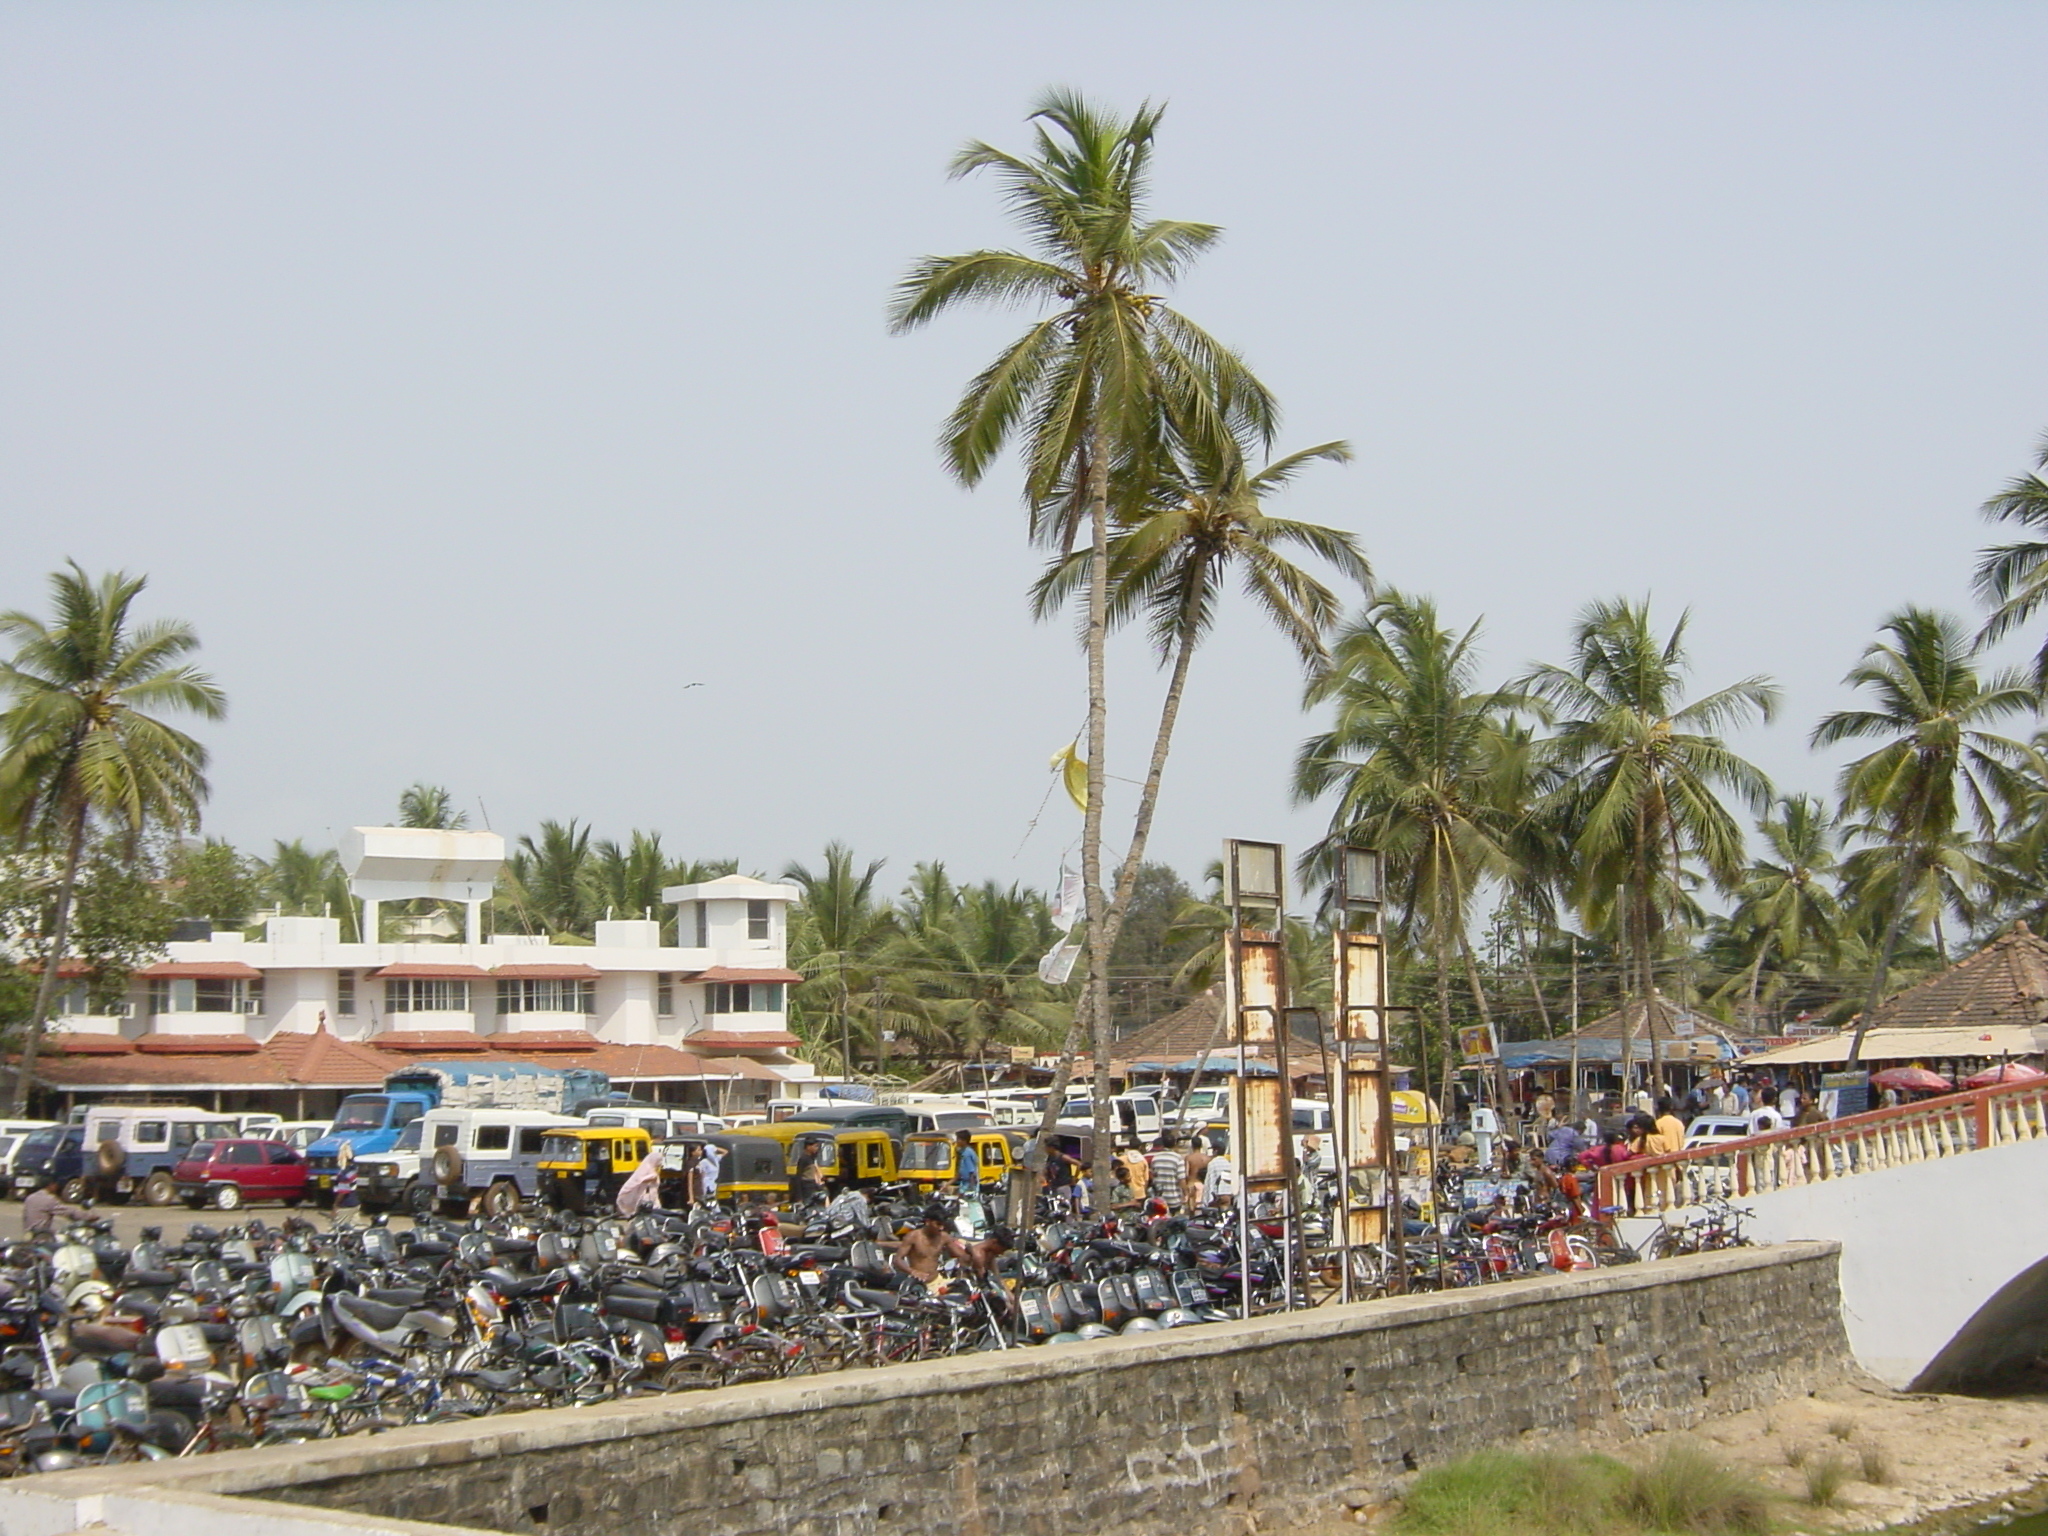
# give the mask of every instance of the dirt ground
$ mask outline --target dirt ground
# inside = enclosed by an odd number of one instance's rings
[[[1920,1533],[1952,1532],[2048,1508],[2048,1398],[1993,1400],[1937,1396],[1909,1396],[1867,1381],[1839,1384],[1810,1396],[1709,1421],[1690,1431],[1648,1434],[1619,1443],[1606,1437],[1530,1436],[1514,1449],[1583,1448],[1634,1460],[1652,1458],[1669,1439],[1682,1434],[1707,1448],[1713,1456],[1781,1497],[1777,1528],[1788,1533],[1858,1533],[1907,1529]],[[1832,1457],[1849,1468],[1832,1507],[1817,1507],[1809,1500],[1808,1467]],[[1398,1505],[1352,1512],[1353,1525],[1385,1529]]]

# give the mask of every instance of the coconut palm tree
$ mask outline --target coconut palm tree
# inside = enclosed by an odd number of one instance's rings
[[[1109,907],[1108,938],[1114,948],[1145,853],[1163,775],[1195,650],[1213,627],[1223,579],[1235,567],[1244,592],[1312,669],[1328,661],[1325,639],[1340,615],[1339,599],[1323,583],[1287,558],[1287,549],[1306,551],[1370,594],[1372,571],[1351,533],[1267,515],[1263,502],[1313,462],[1350,462],[1349,444],[1331,441],[1287,456],[1253,473],[1238,438],[1201,439],[1198,421],[1173,432],[1174,450],[1145,485],[1124,498],[1110,545],[1109,627],[1113,629],[1142,615],[1168,680],[1131,839],[1118,873]],[[1053,561],[1032,592],[1034,614],[1043,619],[1060,608],[1085,579],[1089,559],[1078,551]]]
[[[813,1044],[837,1053],[847,1074],[854,1070],[855,1021],[862,1020],[879,1064],[886,1031],[913,1029],[924,1021],[915,999],[897,988],[889,947],[899,933],[895,912],[876,897],[875,885],[886,860],[876,859],[859,868],[852,848],[836,842],[826,844],[822,864],[815,869],[791,862],[780,877],[797,885],[803,894],[792,919],[790,965],[806,977],[795,996],[797,1018],[810,1030]],[[827,1029],[819,1030],[818,1021],[828,1021]]]
[[[609,914],[625,918],[652,917],[661,913],[663,888],[679,882],[661,846],[660,833],[635,829],[624,846],[613,840],[598,841],[591,850],[590,881],[596,905]]]
[[[907,332],[964,303],[1037,307],[1041,316],[970,383],[947,422],[939,445],[949,469],[964,485],[975,486],[1013,443],[1021,449],[1033,537],[1064,552],[1073,548],[1085,526],[1089,553],[1084,616],[1087,677],[1087,790],[1081,853],[1089,961],[1081,1017],[1093,1022],[1099,1157],[1108,1158],[1109,904],[1101,872],[1106,740],[1106,648],[1112,475],[1157,458],[1170,410],[1186,423],[1209,418],[1203,437],[1220,438],[1235,430],[1267,441],[1274,415],[1271,399],[1240,359],[1158,297],[1221,235],[1214,225],[1155,219],[1147,213],[1152,148],[1161,110],[1145,104],[1127,119],[1103,112],[1073,92],[1054,90],[1036,104],[1034,153],[1019,155],[974,141],[953,160],[954,176],[991,172],[1026,234],[1030,250],[986,249],[920,261],[899,284],[889,312],[892,330]]]
[[[1042,895],[989,881],[959,892],[957,905],[948,921],[925,927],[918,942],[920,963],[934,983],[927,1010],[960,1060],[981,1060],[990,1044],[1017,1044],[1049,1049],[1063,1037],[1071,1021],[1072,1007],[1036,974],[1040,957],[1058,936]]]
[[[407,828],[442,830],[460,830],[467,827],[467,814],[455,808],[449,789],[417,781],[400,794],[397,825]]]
[[[524,834],[506,864],[503,877],[510,906],[529,925],[551,934],[586,937],[591,911],[591,829],[572,818],[566,824],[544,819],[538,839]]]
[[[9,705],[0,715],[0,812],[18,837],[42,842],[57,852],[61,873],[39,983],[14,1087],[14,1113],[25,1111],[40,1038],[50,1015],[88,833],[98,823],[136,839],[150,826],[176,831],[195,826],[206,791],[206,751],[196,740],[162,721],[156,711],[179,711],[215,721],[225,714],[225,696],[211,678],[184,660],[199,643],[189,627],[171,620],[132,624],[131,608],[147,579],[113,572],[91,580],[74,561],[50,577],[55,619],[48,622],[23,612],[0,613],[0,636],[14,643],[13,659],[0,663],[0,689]]]
[[[1995,642],[2032,617],[2048,599],[2048,540],[2037,538],[1989,547],[1981,552],[1974,579],[1978,594],[1993,610],[1979,634],[1980,645]],[[2048,529],[2048,445],[2048,433],[2044,435],[2036,451],[2035,469],[2012,480],[1980,508],[1989,521],[2016,523],[2039,534]],[[2048,690],[2048,642],[2044,642],[2035,659],[2032,678],[2037,689]]]
[[[269,898],[281,914],[301,916],[339,914],[343,942],[358,942],[358,917],[337,852],[331,849],[311,850],[300,840],[276,841],[272,857],[263,866]]]
[[[1774,958],[1782,966],[1810,954],[1831,962],[1841,951],[1845,911],[1833,885],[1839,870],[1840,825],[1817,797],[1795,794],[1778,800],[1775,814],[1762,819],[1759,829],[1769,855],[1747,865],[1736,888],[1737,901],[1729,926],[1751,949],[1747,986],[1748,1021],[1755,1026],[1761,974],[1766,962]]]
[[[1910,606],[1890,616],[1844,681],[1870,695],[1874,707],[1831,713],[1811,733],[1815,749],[1855,740],[1882,743],[1844,768],[1837,783],[1845,811],[1869,817],[1865,837],[1896,850],[1897,868],[1864,1009],[1850,1048],[1849,1064],[1856,1065],[1871,1017],[1884,997],[1889,968],[1915,893],[1920,891],[1934,850],[1950,844],[1968,819],[1984,837],[1992,835],[2021,790],[2014,771],[2028,758],[2025,745],[1983,727],[2036,708],[2037,693],[2019,671],[2007,668],[1983,675],[1976,664],[1977,646],[1953,616]]]
[[[1742,867],[1743,833],[1721,798],[1724,791],[1739,795],[1760,813],[1771,793],[1765,775],[1731,750],[1718,733],[1727,727],[1774,715],[1779,691],[1766,677],[1754,676],[1685,703],[1687,614],[1665,638],[1658,638],[1648,607],[1617,600],[1590,605],[1575,626],[1570,664],[1537,666],[1521,684],[1555,714],[1550,748],[1561,775],[1555,805],[1571,831],[1578,902],[1594,919],[1606,914],[1609,903],[1631,961],[1629,990],[1646,1003],[1656,994],[1655,964],[1660,941],[1687,919],[1689,860],[1724,889],[1733,885]],[[1630,1069],[1630,1038],[1623,1031],[1622,1071]]]
[[[1477,624],[1459,634],[1443,626],[1433,600],[1388,590],[1334,640],[1331,665],[1309,683],[1305,703],[1334,707],[1332,728],[1303,742],[1295,761],[1294,796],[1298,804],[1334,795],[1328,838],[1311,849],[1306,863],[1319,869],[1347,843],[1380,849],[1403,926],[1434,959],[1440,1045],[1448,1052],[1452,1038],[1450,969],[1461,964],[1483,1022],[1490,1016],[1467,933],[1474,894],[1485,881],[1507,877],[1516,870],[1509,842],[1526,813],[1522,757],[1506,717],[1529,702],[1520,693],[1478,688]]]

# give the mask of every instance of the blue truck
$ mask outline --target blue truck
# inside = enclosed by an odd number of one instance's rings
[[[422,1063],[390,1075],[380,1092],[352,1094],[343,1100],[327,1133],[307,1149],[313,1195],[320,1204],[332,1204],[345,1146],[351,1160],[390,1151],[406,1126],[436,1107],[527,1109],[567,1114],[584,1101],[608,1097],[611,1083],[605,1073],[578,1069],[559,1070],[516,1061],[446,1061]]]

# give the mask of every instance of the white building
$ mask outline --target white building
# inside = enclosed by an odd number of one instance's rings
[[[357,827],[343,843],[344,866],[364,911],[360,933],[377,934],[381,904],[428,896],[465,905],[461,941],[344,943],[336,917],[272,917],[259,941],[234,932],[168,945],[166,958],[136,972],[124,1015],[87,1014],[83,982],[71,987],[35,1076],[46,1087],[75,1097],[137,1092],[212,1095],[223,1108],[273,1107],[282,1097],[312,1113],[326,1108],[325,1093],[372,1085],[409,1062],[445,1055],[508,1055],[601,1070],[638,1096],[740,1108],[762,1102],[783,1082],[813,1075],[788,1027],[787,919],[797,888],[736,875],[662,892],[677,908],[679,945],[663,945],[659,920],[599,921],[592,945],[481,932],[483,911],[504,858],[504,839],[493,833]]]

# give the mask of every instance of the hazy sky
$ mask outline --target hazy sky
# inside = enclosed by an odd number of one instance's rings
[[[944,178],[961,140],[1023,146],[1031,98],[1059,82],[1119,106],[1166,98],[1155,210],[1229,230],[1175,301],[1246,354],[1288,407],[1283,448],[1349,436],[1359,462],[1307,475],[1284,510],[1357,531],[1385,582],[1436,595],[1450,620],[1486,617],[1488,657],[1502,675],[1563,653],[1572,615],[1591,598],[1650,595],[1668,620],[1689,606],[1701,688],[1764,671],[1784,684],[1784,718],[1741,743],[1788,788],[1830,781],[1803,741],[1884,613],[1908,600],[1966,610],[1981,500],[2027,464],[2048,415],[2046,7],[2002,4],[909,5],[87,3],[0,4],[0,606],[45,607],[44,576],[63,559],[150,573],[144,608],[192,622],[233,707],[215,750],[209,830],[252,848],[387,818],[405,783],[436,780],[501,832],[576,815],[610,836],[654,826],[674,852],[776,869],[838,837],[891,869],[941,857],[962,877],[1049,883],[1080,818],[1048,789],[1047,758],[1083,721],[1082,667],[1067,625],[1033,626],[1022,593],[1037,568],[1010,475],[970,495],[947,481],[931,443],[958,389],[1023,319],[964,315],[907,339],[884,334],[888,288],[917,256],[1009,241],[993,188]],[[1309,722],[1289,652],[1236,609],[1201,656],[1153,848],[1193,876],[1227,835],[1310,841],[1321,818],[1289,806],[1287,768]],[[1115,666],[1111,773],[1138,772],[1158,682],[1141,647],[1125,646]]]

